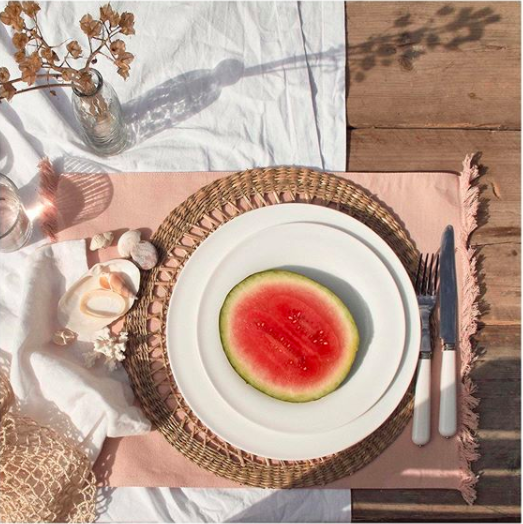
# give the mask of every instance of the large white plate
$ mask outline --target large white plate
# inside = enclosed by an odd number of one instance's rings
[[[253,234],[235,248],[229,251],[210,277],[202,293],[197,319],[185,318],[184,325],[197,322],[197,339],[193,330],[184,330],[186,350],[199,352],[205,371],[219,394],[234,409],[253,422],[278,431],[306,433],[327,431],[343,425],[364,413],[383,395],[397,371],[405,345],[406,320],[402,299],[396,284],[386,267],[372,250],[349,234],[328,226],[311,223],[295,223],[274,226]],[[222,348],[219,330],[219,313],[227,294],[238,283],[253,273],[275,268],[289,269],[314,279],[334,291],[350,309],[358,326],[361,340],[356,360],[347,378],[336,391],[316,401],[299,404],[280,401],[268,396],[245,383],[231,366]],[[186,273],[180,278],[188,278]]]
[[[419,352],[420,332],[418,306],[411,282],[401,262],[382,239],[362,223],[344,214],[324,207],[305,204],[281,204],[246,213],[224,225],[206,239],[193,255],[182,271],[172,294],[166,326],[167,342],[170,363],[179,388],[191,407],[207,426],[225,440],[240,448],[258,455],[283,460],[298,460],[315,458],[337,452],[358,442],[370,434],[384,422],[397,406],[408,388],[415,370]],[[401,294],[405,312],[407,329],[405,347],[398,370],[384,395],[365,413],[344,425],[324,432],[302,433],[278,431],[253,422],[231,407],[216,391],[204,368],[199,351],[184,345],[186,332],[197,331],[197,323],[185,323],[188,318],[197,319],[200,307],[200,299],[209,279],[226,254],[250,236],[270,227],[294,222],[308,222],[327,225],[349,233],[374,251],[386,266],[394,279]]]

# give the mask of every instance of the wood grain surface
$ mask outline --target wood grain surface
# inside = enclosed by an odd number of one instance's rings
[[[520,50],[520,3],[513,2],[348,2],[346,8],[348,79],[347,77],[348,171],[460,170],[465,154],[476,153],[481,167],[482,208],[479,227],[471,239],[478,250],[483,313],[476,343],[479,356],[473,374],[479,399],[480,427],[478,433],[482,458],[472,467],[480,476],[476,505],[467,507],[458,492],[447,490],[357,490],[353,492],[353,519],[368,521],[520,521],[520,381],[521,279]]]

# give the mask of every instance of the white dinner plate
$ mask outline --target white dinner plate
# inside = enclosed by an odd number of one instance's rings
[[[405,343],[406,321],[402,299],[394,279],[374,251],[352,236],[333,227],[312,223],[295,223],[269,227],[250,236],[228,253],[211,275],[200,297],[200,306],[197,318],[185,318],[183,325],[197,323],[197,330],[184,330],[184,347],[199,353],[204,369],[219,395],[235,410],[251,421],[274,430],[299,433],[324,432],[343,425],[364,413],[381,397],[392,381],[400,363]],[[312,278],[336,293],[352,312],[360,333],[360,343],[358,353],[349,375],[335,391],[316,401],[303,403],[293,403],[277,400],[248,385],[231,366],[222,348],[219,330],[219,313],[227,295],[234,286],[253,273],[276,268],[291,270]]]
[[[415,370],[419,352],[420,328],[417,300],[409,277],[399,259],[382,239],[365,225],[345,214],[320,206],[305,204],[281,204],[248,212],[222,226],[205,240],[191,257],[180,274],[171,298],[167,319],[166,332],[168,355],[175,379],[184,397],[199,418],[220,437],[243,450],[262,456],[283,460],[299,460],[316,458],[337,452],[358,442],[378,428],[395,409],[408,388]],[[305,433],[275,430],[250,420],[235,409],[217,392],[205,370],[200,352],[185,344],[187,333],[197,333],[197,320],[188,323],[186,319],[198,319],[203,293],[216,268],[230,252],[252,235],[274,226],[297,222],[308,222],[330,226],[346,232],[373,250],[389,270],[401,294],[407,326],[405,346],[398,369],[391,383],[381,398],[364,413],[343,425],[326,431]]]

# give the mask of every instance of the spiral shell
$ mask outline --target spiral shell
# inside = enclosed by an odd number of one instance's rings
[[[108,272],[102,274],[99,279],[100,286],[105,289],[111,290],[126,298],[130,298],[135,299],[136,297],[132,291],[128,288],[124,279],[121,274],[112,272]]]
[[[90,251],[94,251],[105,248],[111,245],[114,239],[114,234],[110,231],[104,233],[100,233],[93,236],[90,243]]]

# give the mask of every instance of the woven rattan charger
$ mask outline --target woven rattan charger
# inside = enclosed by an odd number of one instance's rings
[[[404,230],[386,208],[354,184],[330,174],[316,172],[305,168],[282,167],[248,170],[220,179],[202,188],[173,210],[160,226],[151,239],[160,251],[160,262],[156,268],[143,274],[139,301],[126,318],[126,329],[129,333],[129,355],[124,362],[135,392],[146,414],[171,445],[197,465],[218,475],[245,485],[269,488],[309,487],[327,484],[355,472],[373,460],[400,434],[412,414],[413,398],[411,387],[388,420],[361,442],[336,454],[318,459],[302,461],[278,461],[249,454],[221,440],[197,418],[185,401],[177,387],[171,372],[167,354],[165,327],[169,300],[179,272],[201,242],[221,225],[249,210],[284,203],[296,202],[331,207],[356,218],[380,235],[397,254],[412,278],[415,273],[418,253]]]

